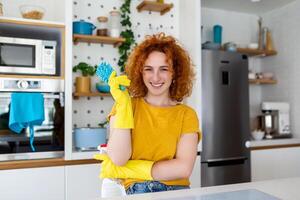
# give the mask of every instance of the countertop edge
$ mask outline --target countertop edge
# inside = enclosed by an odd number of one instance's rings
[[[300,147],[300,139],[298,138],[290,138],[288,139],[277,139],[269,140],[251,141],[247,141],[246,143],[246,147],[247,147],[251,150],[263,150],[270,149],[283,148]]]
[[[69,160],[67,160],[63,159],[65,158],[52,158],[50,159],[43,159],[31,160],[11,161],[6,161],[0,162],[0,170],[22,169],[31,168],[51,167],[64,166],[76,165],[89,164],[93,164],[100,163],[98,160],[92,159]]]

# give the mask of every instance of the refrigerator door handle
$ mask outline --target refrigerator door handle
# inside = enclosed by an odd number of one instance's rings
[[[233,165],[244,164],[244,162],[249,158],[245,157],[233,157],[229,158],[213,159],[208,159],[208,160],[201,162],[203,163],[207,163],[208,165],[208,167],[223,166],[229,165]]]

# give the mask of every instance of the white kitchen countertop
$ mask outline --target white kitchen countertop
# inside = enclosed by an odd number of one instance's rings
[[[122,197],[106,198],[112,200],[119,200],[123,199],[134,200],[156,200],[161,199],[170,200],[174,199],[181,200],[185,199],[194,200],[204,200],[209,199],[201,197],[203,195],[212,194],[216,193],[237,191],[241,190],[245,190],[254,189],[283,200],[300,200],[300,194],[299,190],[300,186],[300,177],[295,177],[297,178],[279,179],[266,181],[252,182],[239,184],[235,184],[220,186],[209,187],[188,189],[189,190],[181,190],[165,192],[151,193],[146,194],[132,195]],[[257,199],[255,198],[251,198],[247,197],[242,199]],[[209,198],[213,199],[219,200],[224,198]]]
[[[256,141],[258,140],[247,141],[245,145],[246,145],[247,148],[264,147],[280,146],[291,145],[299,145],[300,147],[300,139],[298,138],[287,138],[285,139],[267,139]]]
[[[251,149],[253,150],[262,148],[266,148],[266,147],[270,149],[274,148],[287,147],[299,146],[300,148],[300,138],[287,138],[285,139],[266,139],[258,141],[255,140],[247,141],[245,145],[246,145],[246,147]],[[76,151],[74,150],[73,152],[72,159],[92,159],[95,154],[100,153],[97,151],[90,151],[84,152]],[[198,146],[198,151],[202,149],[201,142],[200,143]]]

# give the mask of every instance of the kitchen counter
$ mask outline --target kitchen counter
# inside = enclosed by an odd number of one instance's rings
[[[247,141],[245,145],[246,145],[247,148],[250,148],[250,150],[257,150],[268,149],[281,148],[296,147],[300,147],[300,139],[298,138],[288,138],[284,139],[266,139],[258,141],[254,140],[250,141]]]
[[[108,198],[106,199],[115,200],[127,199],[130,200],[156,200],[160,199],[169,200],[212,200],[227,199],[234,200],[238,199],[249,200],[259,200],[263,199],[274,200],[278,199],[287,200],[299,200],[300,198],[299,187],[300,189],[300,177],[295,178],[281,179],[276,179],[268,181],[253,182],[220,186],[209,187],[201,188],[197,188],[186,190],[181,190],[165,192],[161,192],[148,194],[130,195],[132,196],[120,197]],[[255,191],[262,194],[268,196],[270,195],[274,198],[268,197],[270,198],[255,198],[255,196],[247,195],[242,198],[240,198],[242,194],[240,190],[248,190]],[[240,193],[239,196],[235,195],[231,195],[232,198],[224,198],[223,192],[234,192],[234,194]],[[243,192],[244,195],[248,193]],[[209,195],[213,193],[215,195]]]

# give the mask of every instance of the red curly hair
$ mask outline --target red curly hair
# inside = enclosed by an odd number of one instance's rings
[[[131,82],[129,89],[130,94],[134,97],[144,97],[147,92],[147,88],[143,81],[142,73],[145,62],[151,52],[156,51],[161,52],[165,54],[167,58],[167,62],[171,68],[171,71],[173,76],[173,80],[169,90],[170,94],[170,98],[179,102],[183,100],[183,98],[189,96],[192,91],[193,82],[195,74],[191,60],[188,54],[178,43],[174,37],[170,36],[166,36],[163,32],[155,35],[150,36],[146,36],[145,40],[134,48],[127,61],[125,68],[126,73]]]

